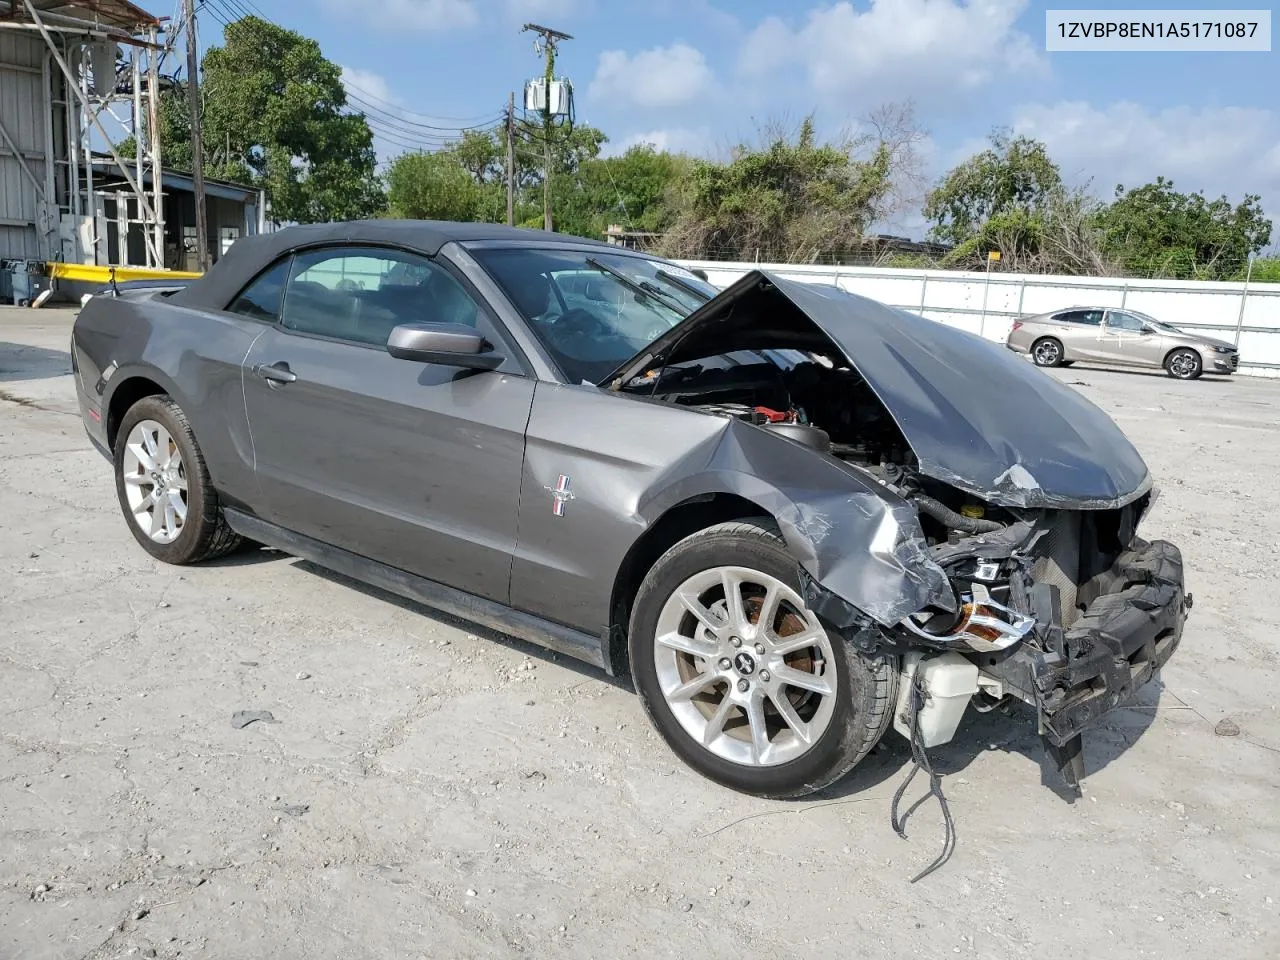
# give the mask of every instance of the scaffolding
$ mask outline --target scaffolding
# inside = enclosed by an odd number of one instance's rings
[[[169,48],[161,39],[165,22],[125,0],[0,0],[0,36],[25,38],[33,60],[0,65],[30,82],[13,88],[34,102],[14,111],[14,132],[5,127],[6,116],[0,112],[0,160],[13,157],[22,173],[23,191],[29,191],[36,216],[28,218],[36,234],[37,259],[104,266],[131,263],[129,248],[140,249],[143,267],[163,268],[165,263],[160,122],[161,63]],[[104,151],[115,161],[126,186],[105,188],[95,183],[95,154]],[[133,157],[121,155],[116,143],[131,134],[136,145]],[[38,117],[43,130],[22,119]],[[33,62],[36,45],[41,46],[38,68]],[[20,39],[7,48],[17,51]]]

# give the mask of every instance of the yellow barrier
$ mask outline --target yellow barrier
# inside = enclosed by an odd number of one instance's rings
[[[100,266],[59,262],[47,262],[48,275],[52,278],[73,281],[99,283],[105,285],[113,281],[120,282],[135,280],[193,279],[201,277],[202,273],[119,266]]]

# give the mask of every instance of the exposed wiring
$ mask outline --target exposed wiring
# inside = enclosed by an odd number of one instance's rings
[[[911,753],[913,763],[910,771],[893,796],[891,807],[891,827],[901,838],[906,839],[905,824],[910,812],[899,817],[899,806],[904,794],[918,771],[924,770],[929,779],[930,794],[937,798],[943,815],[945,833],[942,851],[934,861],[911,880],[913,884],[936,871],[948,861],[955,849],[956,837],[954,822],[941,786],[941,778],[933,769],[925,748],[919,726],[919,716],[929,696],[918,665],[911,681],[908,706]]]

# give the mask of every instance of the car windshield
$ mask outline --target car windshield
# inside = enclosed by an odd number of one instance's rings
[[[510,298],[568,377],[575,382],[597,382],[715,295],[716,289],[679,266],[649,257],[588,250],[513,248],[477,248],[470,251]]]
[[[1180,329],[1173,325],[1165,322],[1159,321],[1147,315],[1135,313],[1137,317],[1149,325],[1159,330],[1174,333],[1184,333]]]

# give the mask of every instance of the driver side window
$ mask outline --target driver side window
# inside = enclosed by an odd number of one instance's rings
[[[1144,322],[1139,318],[1130,314],[1119,311],[1109,311],[1107,322],[1108,328],[1130,332],[1142,332],[1145,328]]]
[[[424,258],[402,251],[377,248],[346,247],[314,250],[296,255],[279,317],[285,329],[383,347],[392,329],[400,324],[420,322],[455,323],[476,327],[479,305],[451,274]]]

